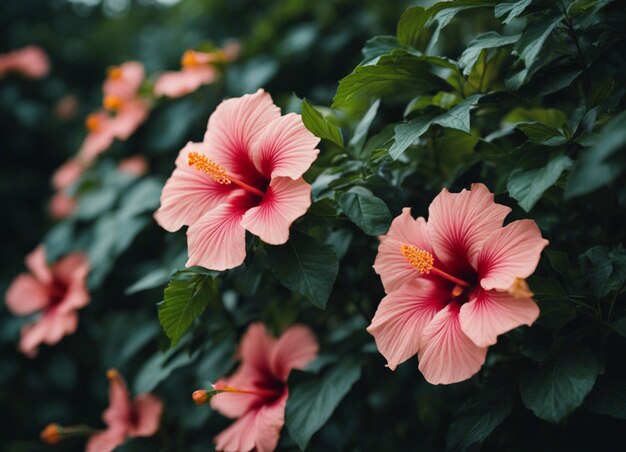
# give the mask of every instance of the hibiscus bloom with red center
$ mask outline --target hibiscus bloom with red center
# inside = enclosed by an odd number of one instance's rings
[[[189,225],[187,232],[189,259],[186,266],[198,265],[215,270],[225,270],[242,264],[246,255],[245,232],[250,232],[268,244],[283,244],[288,240],[290,224],[307,211],[311,203],[311,187],[302,177],[317,156],[319,139],[305,128],[299,115],[292,113],[282,116],[279,109],[266,92],[260,89],[257,93],[227,100],[220,104],[210,118],[203,143],[188,143],[176,159],[176,168],[164,187],[161,197],[161,205],[154,218],[165,229],[172,232]]]
[[[504,219],[512,209],[494,202],[493,195],[483,184],[473,184],[471,190],[453,194],[444,189],[430,204],[428,222],[423,218],[413,219],[407,207],[392,223],[389,232],[380,238],[380,244],[374,267],[381,278],[387,295],[381,302],[368,330],[375,338],[378,349],[386,358],[391,369],[417,354],[420,370],[428,382],[435,384],[447,384],[466,380],[479,371],[485,360],[488,347],[496,343],[498,336],[524,324],[530,326],[538,318],[539,310],[524,280],[535,271],[543,249],[548,243],[533,220],[519,220],[503,226]]]
[[[41,343],[52,345],[58,343],[64,336],[74,332],[78,324],[78,315],[76,311],[86,306],[89,302],[89,295],[86,285],[86,278],[90,268],[86,256],[80,252],[67,255],[52,266],[47,266],[45,248],[41,245],[26,257],[26,266],[32,272],[20,274],[12,283],[6,293],[6,305],[13,314],[22,315],[39,314],[34,322],[23,327],[21,333],[20,350],[29,357],[35,356]]]
[[[241,360],[241,364],[234,374],[222,381],[217,382],[214,386],[213,396],[210,401],[211,407],[227,417],[238,419],[234,423],[215,438],[217,451],[248,451],[255,449],[260,452],[271,451],[276,448],[284,422],[284,415],[288,394],[287,379],[292,369],[302,369],[317,357],[318,345],[313,333],[308,327],[297,325],[290,327],[277,339],[269,335],[263,324],[257,323],[250,325],[241,341],[238,355]],[[194,393],[194,399],[199,404],[207,401],[207,391],[201,390]]]

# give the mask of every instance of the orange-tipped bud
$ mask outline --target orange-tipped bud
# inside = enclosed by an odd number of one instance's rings
[[[108,78],[112,80],[118,80],[122,78],[123,72],[121,68],[119,67],[111,67],[108,71]]]
[[[106,110],[113,111],[118,111],[123,105],[123,100],[120,98],[116,96],[112,95],[109,95],[105,96],[103,101],[103,105]]]
[[[88,115],[85,121],[86,128],[90,131],[93,132],[97,131],[100,127],[102,121],[99,114],[93,113]]]
[[[121,376],[119,372],[116,369],[112,368],[108,370],[106,375],[109,380],[116,380],[121,378]]]
[[[40,437],[41,441],[45,443],[50,445],[54,445],[58,444],[61,440],[61,431],[62,427],[55,423],[51,423],[40,433]]]
[[[187,68],[196,67],[201,63],[197,60],[199,59],[196,57],[196,52],[192,50],[186,50],[181,58],[181,63],[182,67]]]
[[[400,249],[403,255],[414,269],[423,274],[428,274],[432,270],[434,263],[434,257],[430,252],[420,249],[413,245],[403,244]]]
[[[208,175],[220,184],[230,184],[231,180],[226,173],[225,168],[206,157],[206,156],[196,152],[190,152],[188,156],[188,165]]]
[[[206,403],[207,403],[210,398],[208,391],[204,390],[197,390],[193,392],[192,397],[194,401],[197,405],[202,405]]]

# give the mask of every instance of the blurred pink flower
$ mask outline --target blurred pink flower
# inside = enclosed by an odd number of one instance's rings
[[[219,75],[219,70],[215,65],[231,62],[237,58],[240,50],[240,45],[237,41],[232,41],[223,48],[212,52],[199,52],[192,50],[187,50],[183,55],[181,59],[182,71],[169,71],[162,74],[155,83],[154,92],[156,96],[180,97],[197,90],[200,86],[213,83]]]
[[[39,312],[36,322],[23,326],[19,349],[29,357],[35,356],[41,343],[53,345],[59,342],[63,336],[73,333],[77,329],[78,319],[77,310],[86,306],[89,302],[89,296],[86,285],[86,277],[90,269],[86,256],[81,253],[69,254],[50,267],[47,265],[44,246],[40,244],[26,259],[26,266],[32,272],[20,274],[12,283],[5,296],[8,309],[15,315],[28,315]]]
[[[138,91],[145,78],[145,70],[141,63],[134,61],[129,61],[119,66],[113,67],[109,69],[108,74],[103,86],[103,90],[105,98],[105,105],[107,97],[111,97],[123,101],[131,100],[137,97]],[[110,102],[116,102],[112,98]]]
[[[72,94],[68,94],[59,99],[56,104],[54,108],[57,118],[63,121],[67,121],[75,118],[78,110],[79,102],[77,97]]]
[[[67,217],[72,214],[75,209],[77,205],[76,199],[66,194],[64,190],[60,190],[51,199],[49,208],[51,216],[55,219],[59,220]]]
[[[282,116],[278,107],[274,105],[269,94],[260,89],[257,93],[227,100],[221,103],[210,118],[203,143],[188,143],[176,159],[176,168],[164,187],[161,197],[161,205],[154,217],[164,229],[173,232],[185,225],[190,226],[187,232],[189,256],[187,266],[200,265],[213,270],[223,270],[241,265],[245,258],[245,230],[253,233],[269,244],[282,244],[288,240],[290,225],[307,211],[311,203],[310,194],[311,186],[301,177],[320,153],[315,147],[320,141],[305,128],[299,115],[292,113]]]
[[[110,452],[125,442],[127,438],[152,436],[158,430],[163,409],[163,402],[155,396],[150,394],[142,394],[131,400],[129,392],[124,380],[117,370],[111,368],[107,373],[110,382],[109,391],[109,406],[103,414],[103,420],[107,425],[107,429],[91,436],[86,445],[86,452]]]
[[[86,119],[85,124],[88,132],[79,150],[78,159],[88,165],[95,160],[97,156],[108,149],[112,144],[115,138],[116,132],[116,124],[106,111],[101,110],[89,115]]]
[[[49,71],[49,59],[45,52],[39,46],[32,45],[19,49],[0,55],[0,77],[10,72],[15,72],[30,78],[41,78],[46,76]]]
[[[120,161],[117,167],[118,171],[127,173],[135,176],[140,177],[146,174],[148,170],[148,162],[145,156],[141,155],[134,155],[136,156],[129,157]]]
[[[515,221],[503,227],[504,219],[511,209],[495,203],[492,193],[482,184],[473,184],[471,190],[453,194],[444,189],[430,204],[428,222],[423,218],[413,219],[408,207],[393,221],[388,233],[381,237],[374,268],[381,277],[387,295],[381,302],[368,330],[375,338],[378,349],[386,358],[391,370],[417,353],[419,360],[419,369],[431,384],[449,384],[467,379],[478,372],[485,360],[487,347],[496,343],[498,335],[524,324],[531,326],[539,315],[539,310],[524,280],[534,272],[543,249],[547,244],[534,221],[528,220]]]
[[[70,159],[58,168],[53,175],[52,180],[52,184],[55,189],[60,190],[67,188],[74,184],[80,177],[85,168],[79,159]]]
[[[287,379],[292,369],[302,369],[317,357],[318,346],[315,336],[308,327],[298,325],[288,328],[278,340],[270,336],[262,324],[256,323],[249,326],[241,341],[238,353],[241,363],[238,369],[228,378],[215,384],[217,394],[211,400],[211,407],[227,417],[237,419],[234,423],[215,438],[216,450],[237,451],[248,451],[255,449],[260,452],[271,451],[276,448],[284,421],[284,412],[288,396]]]

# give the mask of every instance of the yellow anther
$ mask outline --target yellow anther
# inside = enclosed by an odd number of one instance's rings
[[[183,55],[181,59],[181,65],[185,68],[196,67],[201,64],[200,63],[196,55],[196,52],[192,50],[186,50]]]
[[[85,121],[86,128],[90,131],[93,132],[97,131],[100,127],[102,121],[101,116],[95,113],[93,113],[88,115]]]
[[[231,180],[226,173],[225,168],[206,157],[206,156],[196,152],[190,152],[188,156],[188,165],[210,176],[217,182],[221,184],[230,184]]]
[[[106,96],[105,96],[103,101],[103,105],[106,110],[113,111],[117,111],[121,108],[123,104],[123,100],[120,98],[116,96],[112,95],[108,95]]]
[[[430,252],[420,249],[413,245],[402,244],[401,251],[403,255],[414,269],[424,274],[428,274],[432,270],[434,263],[434,257]]]
[[[117,80],[121,79],[123,75],[123,70],[119,67],[111,67],[108,71],[108,78],[112,80]]]

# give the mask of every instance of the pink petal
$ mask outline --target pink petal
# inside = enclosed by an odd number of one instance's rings
[[[30,78],[41,78],[48,74],[49,70],[49,61],[46,53],[39,47],[34,45],[30,45],[21,49],[15,50],[6,54],[0,55],[0,75],[10,72],[16,72]]]
[[[189,258],[186,264],[187,267],[198,265],[209,269],[221,271],[241,265],[246,257],[245,230],[241,225],[241,221],[247,209],[243,202],[241,197],[219,205],[206,213],[187,229],[188,252]]]
[[[530,326],[539,317],[539,308],[531,298],[516,298],[506,292],[488,291],[480,290],[475,298],[461,307],[459,318],[461,327],[464,333],[478,346],[485,347],[496,344],[498,336],[524,324]]]
[[[157,80],[154,89],[155,96],[165,96],[174,98],[181,97],[197,90],[200,86],[213,83],[217,79],[218,73],[214,67],[210,66],[202,66],[195,68],[186,68],[179,72],[172,71],[163,73]]]
[[[147,118],[149,111],[147,103],[142,100],[136,99],[125,103],[121,109],[117,113],[110,121],[113,135],[120,140],[127,140]]]
[[[65,313],[61,313],[55,310],[50,310],[42,315],[35,323],[22,327],[20,344],[19,347],[22,352],[30,357],[36,356],[40,344],[45,343],[49,345],[53,345],[59,342],[64,336],[72,333],[76,330],[78,323],[78,317],[75,311]]]
[[[459,193],[450,193],[445,189],[434,199],[429,208],[428,226],[436,256],[453,269],[463,264],[465,259],[475,269],[478,254],[484,242],[491,233],[502,226],[505,217],[512,210],[508,207],[495,203],[493,194],[482,184],[472,184],[471,190],[464,190]]]
[[[91,436],[86,445],[85,452],[110,452],[125,442],[126,438],[125,433],[118,429],[107,429]]]
[[[319,347],[315,336],[312,330],[306,326],[296,325],[287,329],[276,342],[271,351],[270,360],[270,367],[274,376],[286,383],[289,374],[292,369],[303,369],[312,361],[316,358]]]
[[[433,281],[425,279],[415,279],[383,298],[367,331],[374,336],[378,350],[388,361],[387,366],[393,371],[397,366],[418,353],[423,331],[437,313],[445,307],[446,302],[450,296],[449,290]]]
[[[178,230],[184,225],[188,226],[194,223],[202,216],[211,209],[227,199],[227,195],[233,191],[234,184],[225,185],[217,183],[208,175],[189,166],[188,161],[189,152],[203,153],[204,144],[189,142],[180,152],[176,160],[176,168],[164,186],[161,196],[161,205],[154,216],[158,224],[165,229],[171,232]]]
[[[76,199],[68,195],[63,191],[59,191],[51,199],[49,208],[51,216],[56,220],[63,219],[71,215],[75,209],[77,205]]]
[[[123,64],[118,67],[121,71],[121,79],[115,79],[107,78],[103,87],[103,91],[105,96],[109,95],[117,97],[121,99],[127,100],[135,97],[145,77],[145,71],[143,66],[140,62],[130,61]]]
[[[299,114],[291,113],[276,119],[267,125],[259,136],[252,149],[252,158],[257,169],[267,178],[272,178],[281,176],[293,179],[298,179],[306,172],[320,152],[316,147],[320,139],[307,130]]]
[[[120,430],[126,433],[131,428],[132,408],[129,391],[123,378],[116,370],[113,369],[108,372],[107,376],[109,379],[109,405],[103,414],[103,420],[111,430]]]
[[[52,266],[51,270],[55,279],[57,279],[68,285],[75,281],[83,282],[90,270],[90,265],[87,256],[81,252],[75,252],[77,253],[72,253],[65,256]]]
[[[210,402],[212,409],[219,412],[223,415],[230,418],[238,418],[242,416],[253,408],[260,405],[266,401],[265,397],[247,394],[229,393],[225,392],[219,394],[212,398]],[[240,366],[231,376],[220,381],[227,385],[241,389],[245,389],[249,390],[258,389],[258,384],[265,383],[268,378],[268,372],[262,373],[255,367],[249,363],[243,362]]]
[[[52,282],[53,276],[47,262],[45,248],[43,245],[39,245],[35,250],[28,254],[25,260],[26,266],[37,279],[43,283],[47,284]]]
[[[53,187],[58,190],[64,189],[74,184],[80,177],[84,169],[83,164],[77,159],[70,159],[57,169],[53,176],[52,183]]]
[[[270,363],[273,349],[278,341],[270,335],[269,335],[265,327],[262,323],[257,322],[250,325],[243,336],[240,343],[238,355],[243,362],[253,367],[261,374],[270,372]]]
[[[493,289],[506,290],[511,287],[517,278],[525,279],[533,273],[540,259],[541,252],[549,242],[541,237],[541,233],[535,222],[531,220],[517,220],[493,232],[485,242],[478,257],[478,272],[481,278],[480,283],[483,288],[488,290]]]
[[[273,121],[280,118],[280,109],[273,102],[269,94],[259,89],[255,94],[248,94],[238,98],[229,99],[221,103],[210,117],[204,140],[215,161],[226,168],[229,174],[243,178],[246,183],[257,180],[262,177],[252,162],[252,147],[266,127]]]
[[[136,422],[129,432],[129,436],[134,437],[145,437],[152,436],[158,430],[163,409],[163,404],[160,399],[150,394],[143,394],[136,397],[132,403],[132,408],[136,418]]]
[[[148,161],[146,157],[142,155],[134,155],[136,156],[129,157],[122,160],[118,163],[117,168],[118,171],[132,175],[136,177],[140,177],[146,174],[148,170]]]
[[[293,221],[305,214],[311,204],[311,186],[302,179],[295,180],[285,177],[281,177],[272,180],[263,199],[259,205],[248,210],[244,216],[240,226],[258,236],[266,243],[276,245],[285,243],[289,237],[289,229]]]
[[[262,406],[258,412],[256,418],[256,426],[255,424],[256,438],[255,443],[257,452],[270,452],[276,449],[280,436],[280,432],[285,422],[284,416],[287,397],[287,392],[272,404]]]
[[[408,262],[402,254],[400,249],[403,244],[413,245],[428,251],[432,251],[425,220],[421,218],[413,219],[410,208],[404,208],[399,216],[394,219],[387,234],[379,237],[380,243],[374,265],[375,272],[380,275],[386,294],[398,289],[405,283],[421,276]]]
[[[424,330],[418,354],[419,362],[419,368],[427,381],[432,384],[449,384],[459,382],[468,379],[479,371],[486,358],[487,348],[480,348],[465,335],[461,328],[459,320],[459,307],[457,303],[451,303],[436,315]]]
[[[29,274],[24,273],[17,276],[11,284],[8,289],[5,296],[5,301],[8,308],[14,315],[27,315],[43,309],[50,303],[50,297],[48,288],[37,279]]]
[[[102,125],[102,129],[96,132],[90,132],[85,138],[79,151],[79,157],[86,162],[91,162],[100,154],[108,149],[113,143],[115,138],[113,129],[108,121]]]
[[[217,451],[239,452],[246,452],[251,450],[255,447],[256,439],[256,428],[257,409],[249,412],[235,422],[229,427],[214,438],[216,446],[215,447]]]

